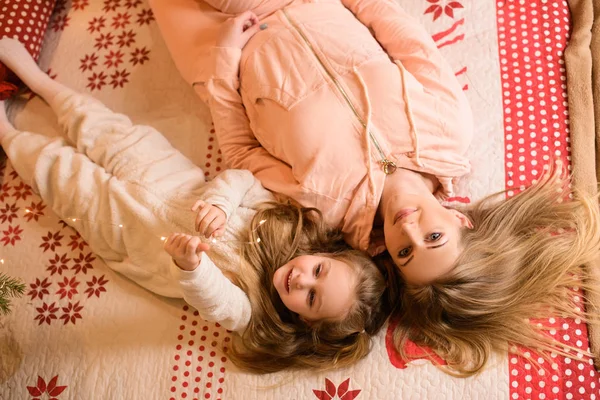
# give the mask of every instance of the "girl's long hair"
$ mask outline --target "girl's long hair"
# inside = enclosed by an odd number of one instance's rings
[[[575,318],[590,321],[594,317],[585,313],[584,302],[578,302],[576,298],[585,298],[585,293],[599,290],[598,282],[585,266],[597,258],[600,247],[600,222],[597,198],[570,190],[564,172],[556,170],[526,190],[504,201],[499,201],[499,194],[487,197],[469,208],[461,210],[473,223],[474,229],[464,229],[462,239],[463,250],[451,272],[429,284],[423,285],[402,284],[401,309],[394,317],[399,322],[393,334],[395,346],[402,356],[407,357],[403,350],[406,339],[429,347],[449,364],[445,371],[457,376],[469,376],[481,371],[492,353],[509,351],[523,355],[522,346],[541,351],[546,358],[550,352],[564,354],[572,350],[556,340],[536,319],[552,316]]]
[[[388,294],[385,276],[366,254],[349,248],[339,231],[327,229],[318,210],[311,208],[302,208],[289,204],[269,203],[254,216],[249,232],[250,242],[259,243],[245,246],[243,253],[244,264],[239,274],[232,280],[248,294],[252,307],[252,315],[248,328],[240,335],[234,335],[229,357],[241,369],[257,373],[270,373],[289,368],[320,370],[349,365],[368,355],[371,344],[371,336],[378,332],[390,314],[392,301]],[[356,302],[343,321],[323,321],[307,324],[284,306],[272,282],[274,271],[296,257],[308,254],[320,254],[346,262],[357,275]]]

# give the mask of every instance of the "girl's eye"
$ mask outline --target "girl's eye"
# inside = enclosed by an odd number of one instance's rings
[[[316,295],[314,290],[311,290],[309,293],[309,306],[312,307],[314,303],[315,297]]]
[[[322,266],[323,265],[319,264],[316,269],[315,271],[315,275],[317,278],[320,274],[322,270]]]
[[[407,257],[410,253],[411,249],[411,247],[408,247],[403,249],[398,253],[398,257],[403,258]]]
[[[430,234],[428,238],[429,241],[433,241],[434,242],[438,240],[443,236],[442,233],[437,232],[433,232],[435,233]]]

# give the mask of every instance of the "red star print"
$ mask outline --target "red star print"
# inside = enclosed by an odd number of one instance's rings
[[[82,250],[87,244],[81,237],[79,233],[75,231],[75,235],[70,235],[71,242],[66,246],[70,246],[72,251],[77,249]]]
[[[4,243],[4,246],[8,246],[9,242],[12,246],[14,246],[16,242],[22,240],[21,236],[20,236],[23,231],[20,227],[19,225],[15,226],[17,227],[9,226],[8,230],[2,231],[5,236],[1,239],[0,238],[0,242]]]
[[[18,217],[17,213],[19,209],[15,204],[10,205],[5,203],[5,207],[0,209],[0,222],[4,223],[8,220],[9,223],[12,223],[12,220]]]
[[[44,252],[49,249],[54,252],[56,248],[61,246],[60,240],[64,237],[58,232],[53,233],[49,231],[47,236],[43,236],[42,238],[43,242],[39,247],[44,249]]]
[[[75,271],[75,274],[79,274],[79,272],[83,272],[83,274],[87,274],[87,271],[93,269],[92,263],[96,258],[93,253],[89,253],[85,256],[81,252],[78,258],[73,260],[75,264],[70,268]]]
[[[115,11],[118,6],[119,8],[120,4],[120,0],[104,0],[104,6],[103,11],[107,12],[110,11]]]
[[[99,50],[102,49],[106,49],[113,44],[112,39],[113,41],[114,37],[111,33],[106,33],[108,34],[100,34],[100,36],[95,39],[97,43],[93,46]]]
[[[8,191],[12,188],[7,182],[0,187],[0,202],[2,202],[8,197],[9,197]]]
[[[94,54],[91,54],[87,55],[87,53],[80,61],[80,69],[84,72],[87,70],[92,70],[97,64],[98,57]]]
[[[121,70],[123,71],[117,71],[113,74],[111,76],[112,79],[111,84],[113,87],[113,89],[119,87],[123,87],[125,83],[129,82],[128,81],[127,77],[131,74],[125,70]]]
[[[93,276],[91,281],[86,282],[88,286],[88,289],[84,292],[88,294],[88,298],[95,294],[99,299],[101,291],[102,292],[106,292],[106,290],[103,286],[109,281],[105,279],[103,274],[100,278],[95,278],[97,277]]]
[[[143,2],[140,0],[125,0],[124,6],[128,7],[126,8],[128,9],[133,8],[137,8]]]
[[[14,187],[14,193],[13,195],[17,200],[21,198],[25,201],[27,197],[32,195],[31,187],[21,182],[18,186]]]
[[[72,0],[72,8],[75,10],[82,10],[86,8],[89,4],[89,0]]]
[[[100,90],[103,86],[107,85],[105,81],[107,77],[104,73],[105,72],[100,72],[99,74],[93,73],[93,75],[89,77],[88,78],[89,84],[86,86],[89,88],[93,91],[94,90]]]
[[[148,55],[151,52],[145,48],[147,47],[142,47],[144,48],[137,48],[131,53],[131,57],[130,61],[134,66],[138,64],[142,65],[147,61],[149,60]]]
[[[129,13],[118,13],[117,15],[113,17],[113,22],[111,25],[114,29],[123,28],[130,24],[130,20],[131,16]]]
[[[75,324],[77,319],[83,319],[80,313],[83,308],[84,307],[79,305],[79,302],[73,304],[69,302],[67,307],[62,307],[64,314],[59,318],[64,320],[65,326],[69,322]]]
[[[67,264],[70,260],[65,253],[61,256],[56,253],[54,258],[49,260],[50,266],[47,267],[47,271],[50,271],[51,276],[56,273],[62,276],[62,272],[68,270],[68,266]]]
[[[46,392],[51,399],[52,400],[58,400],[57,398],[68,386],[57,386],[58,374],[50,380],[47,385],[45,381],[39,375],[38,378],[37,386],[27,386],[27,389],[30,395],[38,399]]]
[[[103,63],[109,68],[113,66],[116,68],[119,64],[123,63],[123,58],[124,54],[119,50],[115,52],[111,50],[105,57],[106,61]]]
[[[59,309],[56,307],[54,302],[48,305],[45,301],[41,307],[37,307],[36,310],[39,314],[33,319],[39,321],[39,325],[45,322],[49,325],[51,324],[51,321],[57,319],[55,314]]]
[[[137,15],[138,17],[137,22],[140,26],[145,25],[149,25],[152,20],[153,22],[154,18],[152,11],[149,9],[144,9],[139,13]]]
[[[55,19],[53,23],[52,28],[54,32],[63,31],[68,25],[70,18],[68,15],[64,15],[56,18]]]
[[[95,16],[89,23],[88,31],[92,33],[99,31],[103,28],[105,27],[106,17],[102,16],[97,18]]]
[[[28,222],[32,220],[38,221],[39,217],[45,216],[44,215],[43,210],[47,207],[40,201],[41,202],[37,203],[32,202],[30,206],[26,208],[25,217],[25,218]]]
[[[462,4],[457,1],[452,1],[444,6],[443,4],[445,0],[426,0],[433,4],[425,10],[424,14],[433,13],[433,20],[436,20],[444,13],[451,18],[454,18],[454,9],[463,8]]]
[[[129,47],[133,42],[134,44],[135,40],[136,33],[134,33],[132,29],[128,31],[123,31],[119,36],[118,34],[118,39],[117,44],[118,44],[120,48],[125,47]]]
[[[78,292],[76,288],[80,283],[76,281],[76,277],[72,277],[70,280],[65,276],[63,282],[58,282],[60,289],[55,293],[60,295],[60,300],[67,296],[71,300],[74,294],[77,294]]]
[[[37,296],[42,301],[44,295],[49,295],[48,289],[51,285],[51,282],[48,282],[48,277],[41,281],[37,278],[36,278],[35,282],[30,284],[31,290],[26,295],[31,296],[31,300],[34,300]]]

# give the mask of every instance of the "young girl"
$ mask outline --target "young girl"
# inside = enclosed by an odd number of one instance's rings
[[[154,14],[175,62],[185,78],[210,107],[220,148],[230,167],[250,169],[266,188],[306,206],[320,208],[328,225],[342,229],[348,243],[357,249],[368,250],[374,255],[386,249],[409,281],[428,281],[449,271],[461,251],[459,230],[472,224],[461,212],[443,208],[437,198],[451,195],[455,179],[469,172],[470,166],[464,155],[472,137],[472,118],[470,108],[452,69],[442,57],[429,34],[393,0],[236,0],[150,0]]]
[[[134,126],[125,116],[113,113],[97,101],[74,92],[43,74],[21,44],[14,39],[0,39],[0,60],[53,108],[68,138],[53,139],[37,134],[17,131],[9,123],[4,112],[4,104],[0,104],[0,142],[16,171],[64,221],[76,229],[92,248],[109,266],[158,294],[184,298],[206,318],[237,332],[231,356],[242,368],[258,372],[269,372],[291,367],[328,368],[353,362],[367,354],[371,336],[381,327],[388,313],[384,277],[366,255],[349,249],[336,232],[325,229],[320,214],[314,210],[285,205],[256,206],[273,198],[248,171],[228,170],[210,183],[205,183],[203,172],[177,151],[156,131],[146,126]],[[220,237],[211,244],[219,250],[210,255],[228,271],[237,285],[228,280],[205,253],[211,247],[194,234],[196,230],[206,237]],[[235,238],[230,230],[249,230],[249,234]],[[245,242],[242,261],[238,257],[241,241]]]

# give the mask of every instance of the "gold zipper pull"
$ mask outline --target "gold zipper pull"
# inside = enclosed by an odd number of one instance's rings
[[[382,164],[383,170],[386,175],[390,175],[394,173],[395,172],[397,168],[396,164],[392,161],[385,159],[384,159],[379,162]]]

